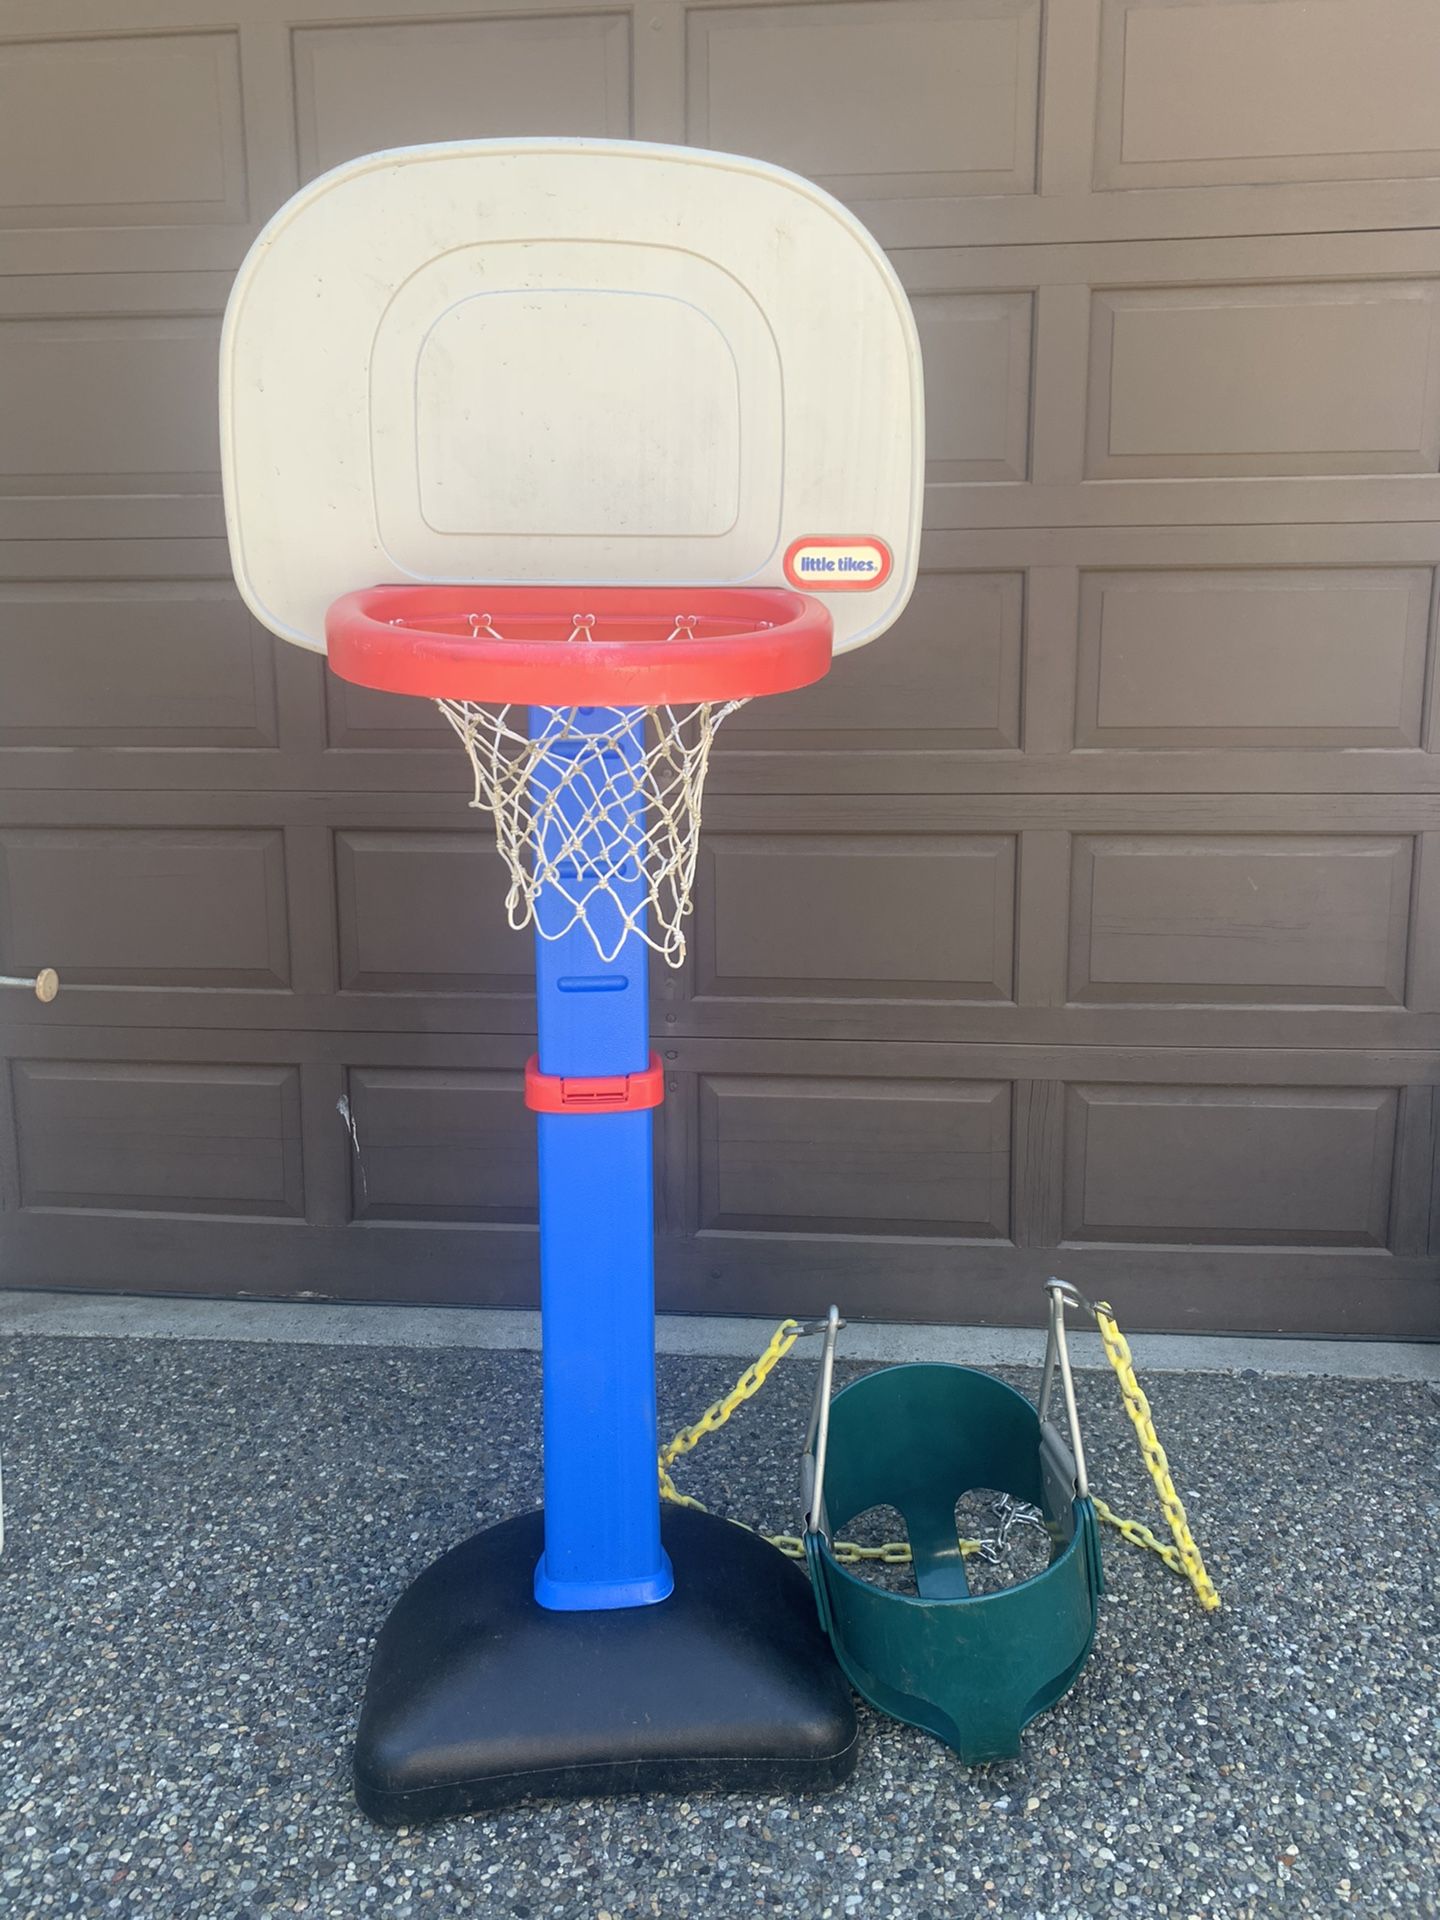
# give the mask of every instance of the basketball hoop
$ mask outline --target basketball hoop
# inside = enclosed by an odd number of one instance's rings
[[[235,277],[221,337],[220,452],[232,566],[244,601],[261,625],[359,686],[436,701],[463,746],[509,877],[509,924],[535,930],[535,1051],[523,1071],[524,1105],[534,1116],[544,1357],[544,1511],[490,1527],[419,1575],[397,1602],[377,1642],[355,1747],[356,1798],[375,1819],[408,1823],[550,1793],[835,1786],[855,1764],[855,1712],[805,1584],[770,1546],[713,1515],[659,1511],[654,1367],[654,1112],[672,1081],[650,1041],[649,959],[684,960],[706,780],[718,729],[749,699],[802,688],[901,618],[917,579],[924,474],[923,387],[916,323],[892,265],[848,209],[793,173],[744,157],[643,142],[533,138],[394,148],[353,160],[310,182],[270,219]]]
[[[704,785],[717,728],[751,697],[795,689],[821,678],[831,662],[831,615],[815,598],[781,589],[485,587],[380,586],[348,594],[331,606],[325,625],[330,664],[340,676],[371,688],[433,698],[467,750],[474,776],[473,806],[490,813],[511,881],[506,903],[510,925],[555,940],[582,924],[608,964],[633,933],[675,967],[686,955],[684,922],[691,909]]]

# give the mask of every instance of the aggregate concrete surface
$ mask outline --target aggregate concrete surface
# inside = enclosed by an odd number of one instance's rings
[[[379,1831],[356,1812],[348,1792],[349,1748],[375,1630],[407,1580],[466,1533],[539,1500],[538,1359],[529,1353],[18,1337],[0,1350],[6,1541],[0,1564],[0,1916],[53,1916],[497,1916],[497,1920],[763,1915],[1084,1920],[1115,1914],[1219,1917],[1440,1912],[1435,1570],[1440,1498],[1440,1397],[1425,1383],[1214,1374],[1158,1374],[1146,1382],[1180,1487],[1226,1604],[1208,1617],[1159,1562],[1106,1535],[1107,1594],[1092,1659],[1068,1699],[1029,1729],[1025,1762],[970,1771],[928,1736],[862,1711],[863,1757],[854,1778],[834,1795],[551,1802],[421,1830]],[[792,1358],[753,1403],[676,1469],[684,1487],[723,1511],[790,1532],[813,1365]],[[1113,1505],[1159,1523],[1110,1376],[1087,1372],[1080,1382],[1094,1482]],[[734,1360],[670,1357],[661,1360],[662,1428],[690,1419],[735,1376]]]

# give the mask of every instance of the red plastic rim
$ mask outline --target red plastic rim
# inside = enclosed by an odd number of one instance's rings
[[[818,681],[831,663],[832,623],[828,608],[809,595],[783,588],[565,587],[424,585],[382,585],[349,593],[331,605],[325,622],[329,664],[339,676],[372,689],[490,704],[517,703],[551,706],[649,706],[725,700],[787,691]],[[570,641],[578,616],[593,617],[590,639]],[[496,633],[475,632],[475,623],[486,617]],[[683,620],[687,636],[670,638]]]

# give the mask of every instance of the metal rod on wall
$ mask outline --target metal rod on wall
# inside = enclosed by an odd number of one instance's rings
[[[54,968],[42,968],[36,976],[14,975],[0,975],[0,987],[13,987],[30,989],[43,1004],[53,1001],[58,993],[60,984],[58,974]]]

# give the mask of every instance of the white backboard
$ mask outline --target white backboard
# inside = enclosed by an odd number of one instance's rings
[[[892,268],[867,231],[831,197],[795,174],[745,158],[638,142],[557,140],[467,142],[391,150],[346,164],[302,189],[266,226],[241,267],[227,308],[221,352],[221,443],[228,530],[236,580],[255,617],[284,638],[323,651],[325,608],[347,590],[387,582],[796,585],[823,596],[834,617],[836,652],[866,643],[893,623],[911,594],[917,565],[923,453],[921,365],[913,318]]]

